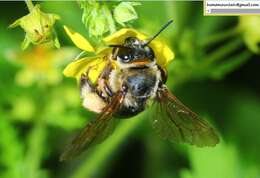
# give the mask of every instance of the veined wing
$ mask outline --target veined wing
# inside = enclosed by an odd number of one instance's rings
[[[88,123],[85,127],[73,140],[71,144],[67,147],[63,153],[60,158],[61,161],[68,160],[72,158],[88,148],[93,145],[97,144],[101,142],[109,136],[113,131],[115,127],[115,124],[116,120],[113,116],[114,113],[117,112],[121,105],[123,101],[125,95],[126,94],[120,91],[113,98],[110,104],[105,107],[103,112],[99,115],[97,119],[93,121]]]
[[[219,138],[214,129],[210,125],[209,123],[202,119],[183,104],[164,86],[163,88],[158,90],[157,98],[153,105],[154,105],[151,118],[154,129],[158,132],[159,135],[166,139],[181,143],[182,142],[201,147],[206,146],[215,146],[219,142]]]

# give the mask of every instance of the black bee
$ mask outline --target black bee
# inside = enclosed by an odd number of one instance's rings
[[[90,146],[101,142],[111,134],[114,128],[114,123],[117,118],[130,118],[145,110],[150,100],[153,100],[153,114],[151,118],[153,126],[156,130],[163,138],[179,142],[187,143],[198,146],[214,146],[219,142],[219,138],[212,127],[184,105],[172,94],[165,84],[167,80],[167,73],[165,68],[160,67],[157,63],[154,51],[148,44],[161,33],[172,21],[169,21],[154,37],[149,40],[141,40],[135,37],[130,37],[126,38],[123,44],[114,44],[109,46],[113,48],[112,53],[108,58],[106,66],[99,76],[97,84],[93,84],[89,79],[88,70],[83,74],[80,79],[81,96],[83,100],[83,106],[92,111],[100,113],[96,119],[87,124],[83,130],[77,135],[61,156],[60,160],[66,160],[71,158]]]

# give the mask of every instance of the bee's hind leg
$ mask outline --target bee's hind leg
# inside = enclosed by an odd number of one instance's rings
[[[93,84],[92,83],[85,74],[82,74],[80,80],[80,88],[83,89],[81,88],[85,87],[89,90],[87,91],[94,91],[95,88]]]
[[[80,79],[80,89],[81,97],[83,100],[83,106],[88,109],[95,112],[100,113],[106,105],[106,99],[96,88],[86,75],[83,74]]]
[[[88,93],[94,92],[95,89],[94,86],[85,74],[82,74],[80,80],[80,93],[82,98],[85,98],[83,97],[87,94],[85,93]]]

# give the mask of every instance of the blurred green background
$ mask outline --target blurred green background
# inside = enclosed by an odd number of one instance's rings
[[[260,17],[247,16],[243,17],[203,17],[203,2],[195,2],[168,1],[160,2],[141,2],[141,5],[135,7],[138,17],[130,26],[149,34],[153,34],[166,22],[171,18],[175,22],[159,37],[168,42],[177,56],[168,67],[169,75],[167,84],[175,95],[188,106],[212,123],[221,135],[221,142],[215,148],[197,148],[193,146],[171,143],[160,138],[154,133],[145,112],[132,119],[121,121],[114,134],[103,143],[90,149],[85,153],[69,162],[59,162],[59,157],[65,146],[86,122],[96,116],[81,107],[78,88],[75,80],[62,77],[62,70],[79,52],[64,33],[62,26],[67,25],[87,36],[87,31],[81,20],[82,11],[76,2],[48,2],[39,2],[44,11],[57,14],[62,17],[55,26],[61,45],[61,49],[30,48],[24,51],[19,48],[24,36],[22,29],[10,29],[6,28],[15,20],[27,14],[28,10],[23,2],[0,2],[0,130],[1,134],[0,145],[0,178],[134,178],[260,178],[260,84],[259,80],[260,72],[260,27]]]

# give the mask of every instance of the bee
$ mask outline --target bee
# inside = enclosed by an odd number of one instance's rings
[[[91,146],[101,142],[109,136],[114,131],[116,120],[123,118],[130,118],[145,110],[151,101],[153,102],[152,107],[152,114],[150,118],[154,128],[163,138],[177,142],[182,142],[201,147],[204,146],[214,146],[219,142],[219,138],[214,129],[205,121],[178,100],[171,92],[166,85],[167,77],[167,70],[158,64],[153,48],[149,45],[162,31],[166,29],[172,21],[172,20],[166,24],[151,38],[147,40],[142,40],[135,37],[127,37],[122,44],[109,44],[112,49],[110,54],[103,59],[107,62],[98,76],[96,85],[89,77],[92,67],[88,67],[80,77],[80,91],[83,102],[83,106],[89,110],[100,114],[95,120],[89,122],[81,132],[76,136],[72,142],[63,153],[60,158],[62,160],[68,160]]]

